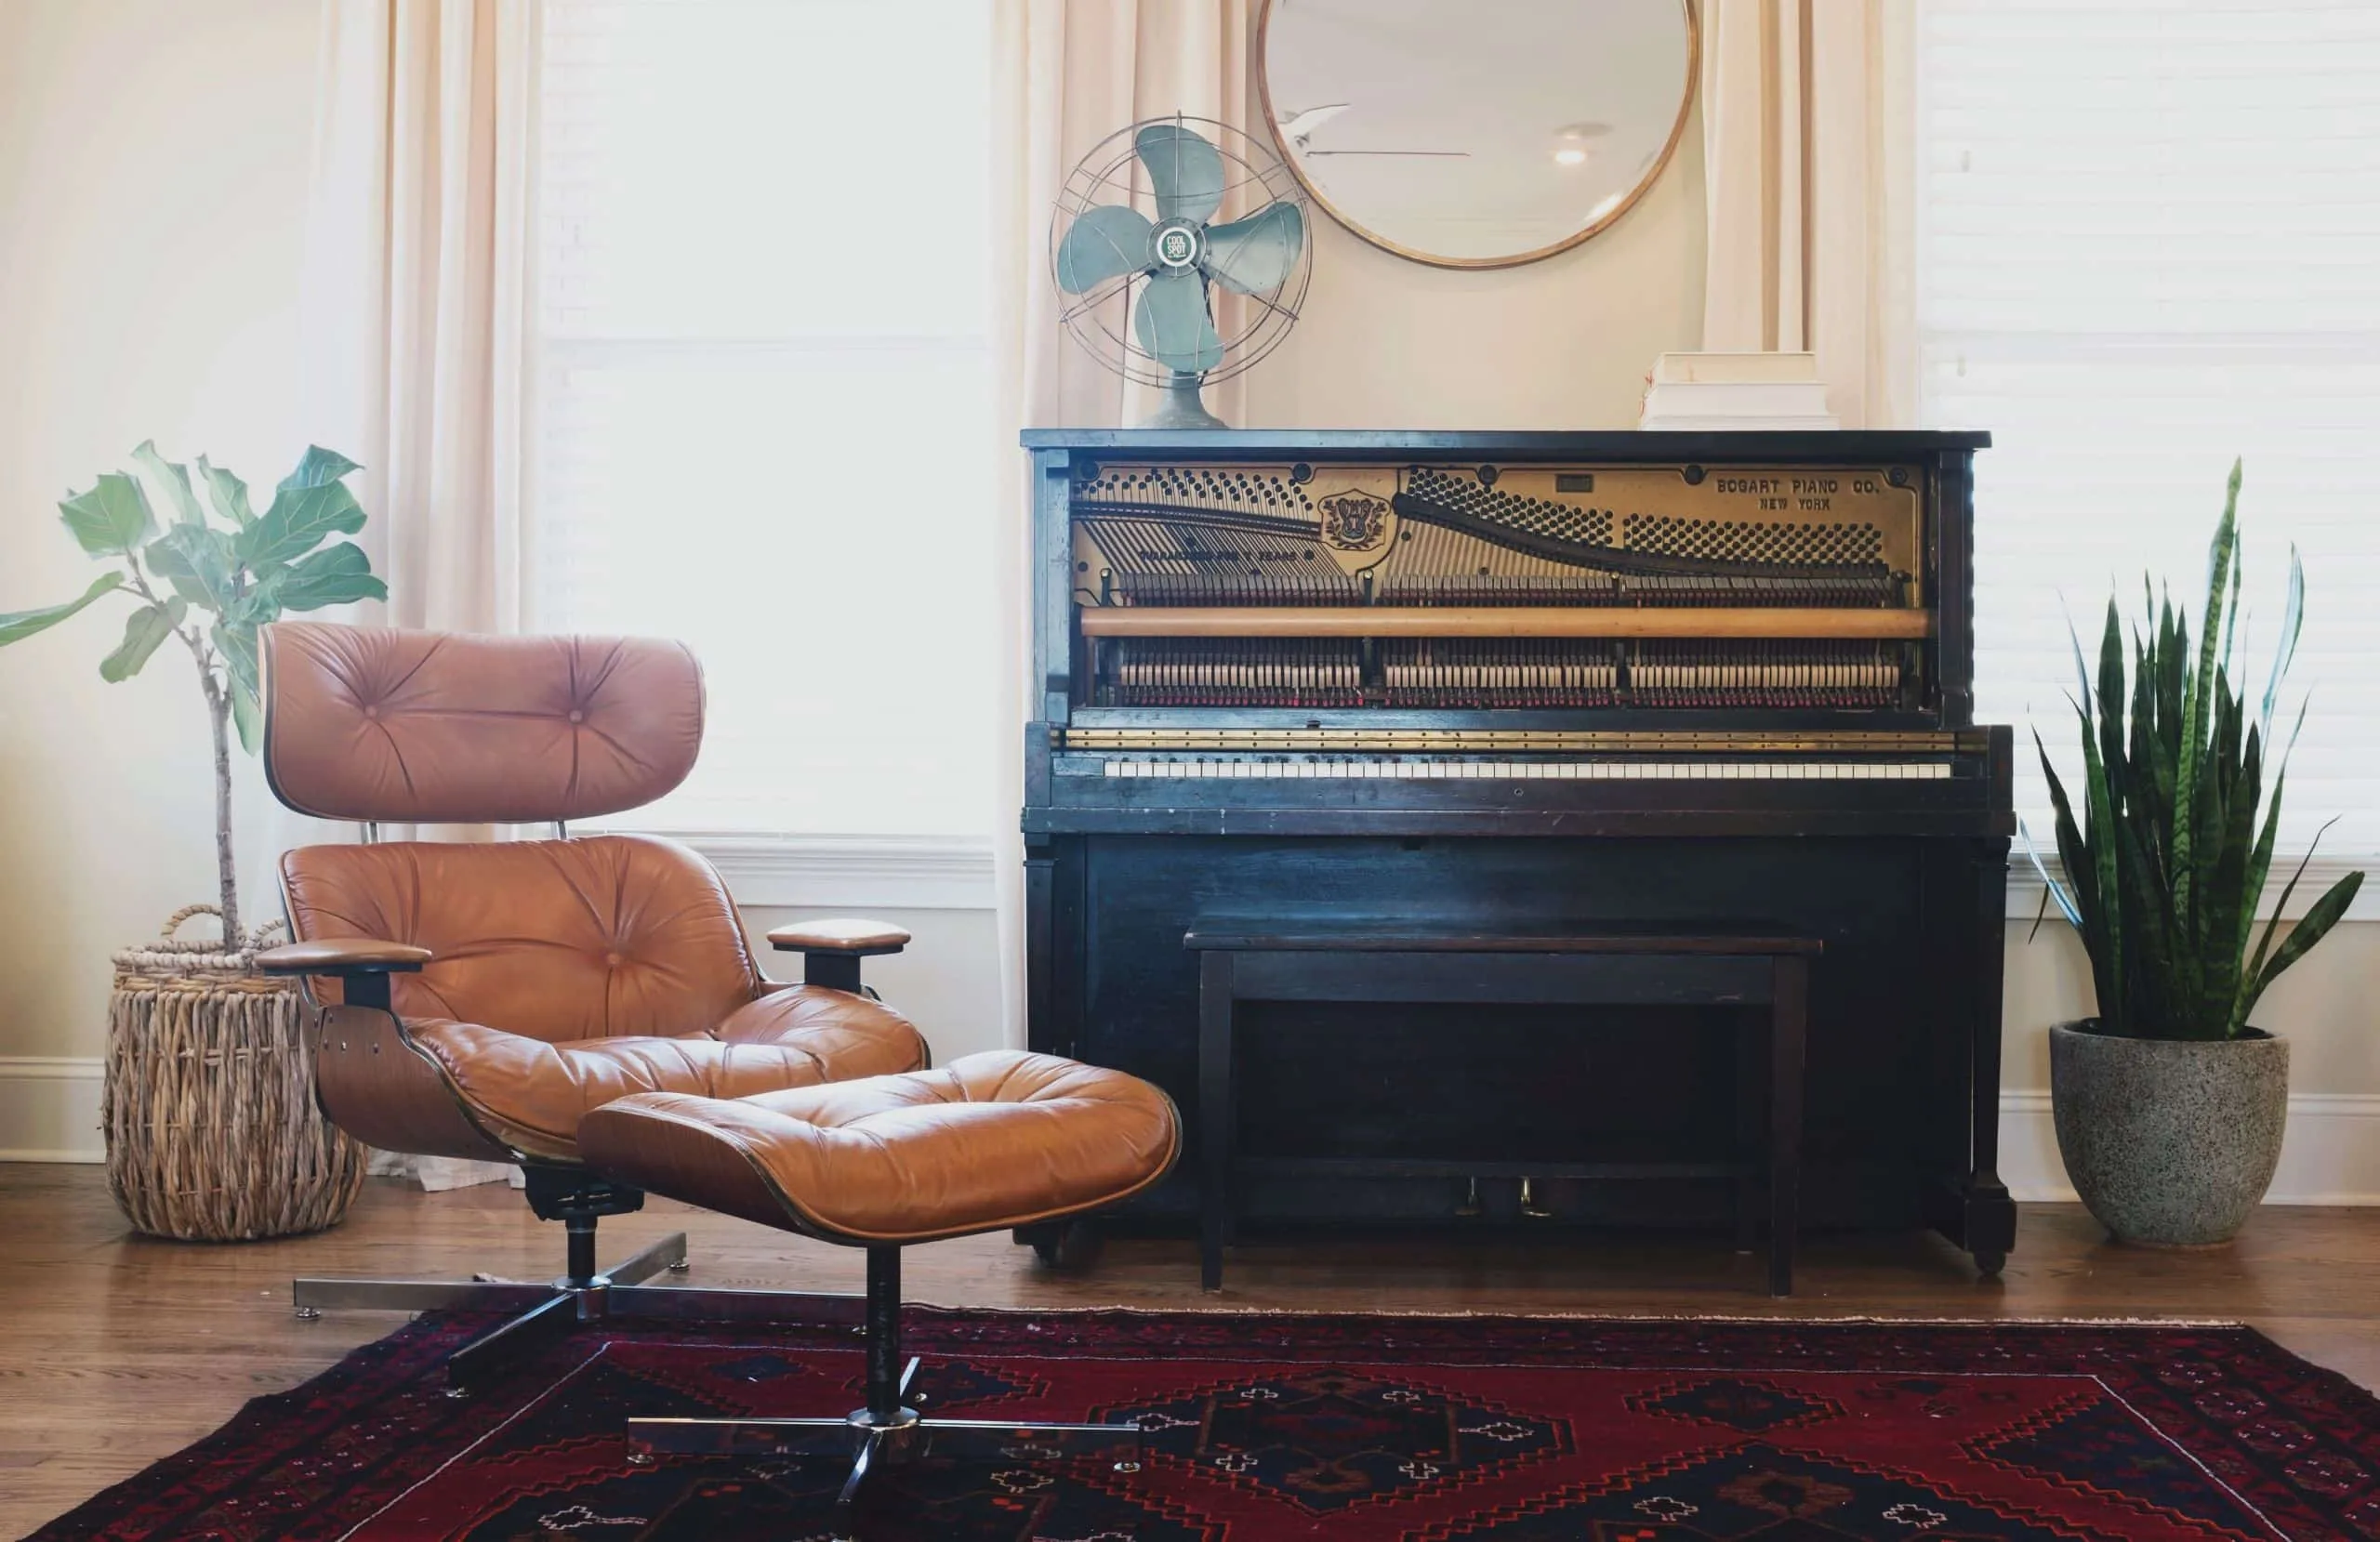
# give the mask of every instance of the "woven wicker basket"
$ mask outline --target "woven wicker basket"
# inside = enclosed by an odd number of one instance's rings
[[[355,1198],[365,1172],[365,1150],[322,1117],[315,1104],[305,1005],[294,982],[255,973],[254,954],[270,943],[278,923],[234,942],[180,942],[174,935],[185,921],[218,908],[194,904],[174,915],[158,942],[117,953],[102,1104],[110,1187],[117,1204],[138,1231],[186,1240],[249,1240],[314,1232],[337,1223]]]

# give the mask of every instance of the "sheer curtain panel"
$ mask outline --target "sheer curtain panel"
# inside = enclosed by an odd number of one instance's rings
[[[2380,455],[2380,7],[2327,0],[1926,0],[1919,11],[1921,384],[1926,422],[1990,428],[1996,446],[1977,458],[1977,715],[2019,725],[2018,803],[2037,838],[2048,840],[2046,788],[2030,748],[2036,727],[2068,779],[2078,775],[2069,619],[2094,657],[2110,587],[2128,621],[2141,611],[2144,572],[2200,613],[2207,550],[2232,457],[2244,457],[2245,635],[2255,692],[2280,621],[2291,544],[2303,549],[2307,577],[2305,627],[2286,714],[2310,703],[2287,784],[2281,840],[2299,854],[2335,818],[2320,850],[2334,866],[2380,849],[2380,524],[2372,512]]]

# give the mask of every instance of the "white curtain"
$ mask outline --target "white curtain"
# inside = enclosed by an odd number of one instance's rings
[[[533,0],[324,0],[304,293],[307,396],[311,437],[364,463],[361,493],[375,520],[364,537],[390,584],[389,618],[399,625],[471,630],[517,630],[522,616],[526,308],[530,300],[530,187],[537,7]]]
[[[1703,0],[1702,97],[1709,241],[1703,347],[1710,350],[1812,350],[1833,409],[1845,427],[1912,427],[1916,420],[1916,345],[1913,272],[1914,17],[1912,0]]]
[[[1249,122],[1251,9],[1245,0],[997,0],[994,48],[995,289],[998,452],[1016,471],[1003,480],[996,513],[1004,561],[998,586],[1002,600],[994,686],[1001,702],[994,763],[1001,768],[990,824],[999,833],[999,932],[1008,1040],[1024,1042],[1023,850],[1017,831],[1022,725],[1035,716],[1039,686],[1029,675],[1029,481],[1015,437],[1023,427],[1111,427],[1139,418],[1151,404],[1065,336],[1050,272],[1048,243],[1051,216],[1070,171],[1100,140],[1136,121],[1177,113],[1211,118],[1262,136]],[[1239,382],[1213,387],[1206,403],[1227,421],[1240,421]]]
[[[361,538],[390,588],[382,620],[407,626],[481,631],[518,630],[522,613],[525,435],[530,372],[523,367],[534,245],[530,198],[538,8],[535,0],[324,0],[301,312],[307,437],[363,463],[357,489],[371,520]],[[489,1180],[510,1172],[501,1165],[425,1158],[409,1165],[430,1188]],[[267,822],[268,851],[338,836],[335,829],[277,809]]]

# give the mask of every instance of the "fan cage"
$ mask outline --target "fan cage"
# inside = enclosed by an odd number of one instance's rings
[[[1276,200],[1298,206],[1304,232],[1291,272],[1268,293],[1245,295],[1210,283],[1209,289],[1210,315],[1217,310],[1216,294],[1237,303],[1251,319],[1222,340],[1226,362],[1197,377],[1205,385],[1228,381],[1260,362],[1283,343],[1297,321],[1311,278],[1314,238],[1311,202],[1289,167],[1242,130],[1215,119],[1178,114],[1130,124],[1102,139],[1078,162],[1054,202],[1049,238],[1049,278],[1065,304],[1060,317],[1070,337],[1109,371],[1143,386],[1167,387],[1175,383],[1176,372],[1157,361],[1130,334],[1132,308],[1139,302],[1134,285],[1145,287],[1146,272],[1130,273],[1078,297],[1057,287],[1057,257],[1065,232],[1081,214],[1095,204],[1121,203],[1154,217],[1154,197],[1134,148],[1135,135],[1152,124],[1171,124],[1199,133],[1226,163],[1223,199],[1209,224],[1244,217]],[[1248,206],[1231,215],[1235,192]]]

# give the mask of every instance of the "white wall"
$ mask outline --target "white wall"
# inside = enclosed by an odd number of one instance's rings
[[[0,6],[0,611],[55,601],[80,591],[99,571],[59,525],[54,503],[152,436],[176,460],[205,453],[268,487],[296,460],[297,284],[311,123],[316,0],[9,0]],[[211,776],[206,723],[189,662],[170,642],[135,681],[109,687],[95,670],[121,630],[123,606],[104,605],[0,655],[0,1150],[90,1150],[111,951],[148,936],[180,904],[212,897]]]
[[[54,500],[152,435],[177,459],[203,452],[269,482],[296,453],[297,288],[318,0],[7,0],[0,5],[0,610],[43,602],[78,590],[90,570],[55,521]],[[0,655],[0,1153],[92,1153],[109,955],[211,886],[205,722],[184,662],[162,653],[139,681],[109,688],[94,670],[118,622],[92,614]],[[1525,269],[1485,272],[1428,270],[1318,224],[1315,280],[1300,330],[1248,380],[1248,420],[1253,425],[1530,428],[1625,426],[1655,353],[1696,345],[1702,269],[1699,129],[1691,124],[1670,169],[1633,212],[1580,249]],[[2299,1104],[2277,1195],[2380,1200],[2380,923],[2354,922],[2277,986],[2260,1021],[2293,1038]],[[998,997],[991,918],[967,897],[984,882],[966,858],[920,889],[863,879],[847,855],[834,862],[727,863],[757,929],[797,914],[862,906],[912,927],[918,944],[870,975],[920,1022],[943,1058],[992,1043],[987,1005]],[[2004,1170],[2026,1193],[2063,1188],[2047,1134],[2045,1025],[2082,1012],[2088,980],[2070,935],[2053,926],[2031,944],[2010,924]],[[251,775],[242,809],[252,837],[263,810]]]

